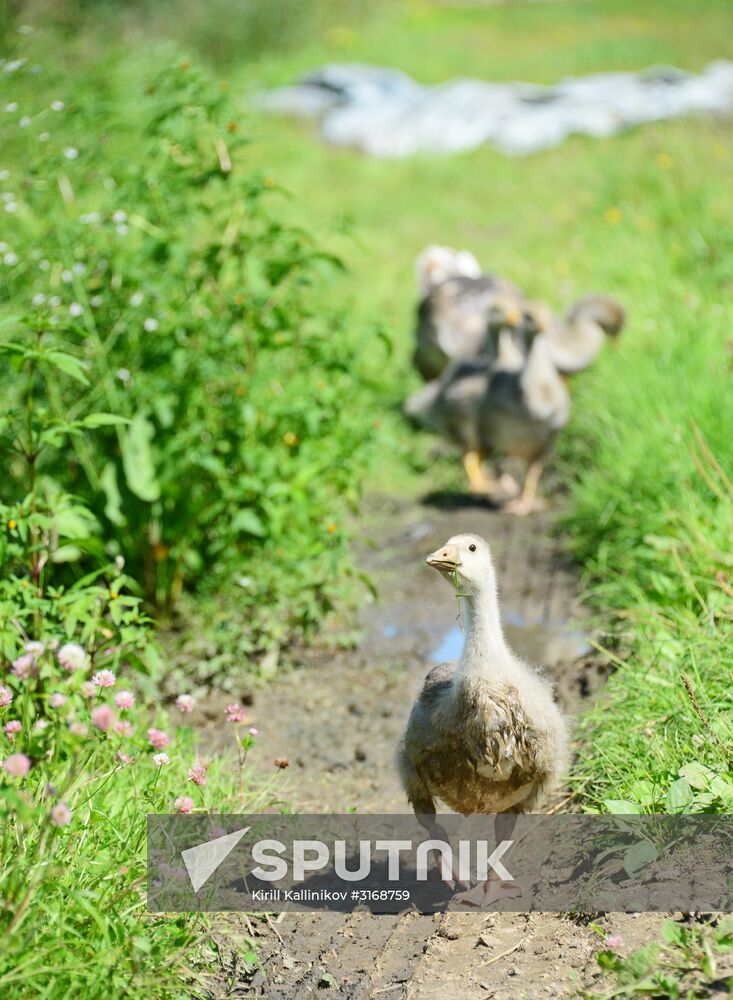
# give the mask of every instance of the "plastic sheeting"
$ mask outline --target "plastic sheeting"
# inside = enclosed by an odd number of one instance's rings
[[[490,143],[509,155],[524,155],[559,144],[570,134],[604,137],[639,124],[695,114],[729,114],[733,109],[733,61],[716,61],[699,74],[689,74],[675,68],[659,67],[636,73],[605,73],[562,80],[552,87],[520,83],[493,83],[470,79],[456,79],[437,86],[424,87],[399,70],[360,64],[329,64],[306,75],[293,86],[280,88],[258,95],[257,104],[266,110],[318,121],[322,138],[330,144],[354,148],[374,157],[402,157],[421,152],[452,153]]]

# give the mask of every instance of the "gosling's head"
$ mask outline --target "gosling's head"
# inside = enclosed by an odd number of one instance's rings
[[[489,546],[480,536],[473,534],[460,534],[452,537],[442,546],[426,557],[427,564],[436,569],[450,582],[455,582],[456,574],[463,593],[472,594],[485,586],[494,586],[495,577],[492,558]]]
[[[488,318],[488,334],[486,342],[486,352],[490,360],[496,363],[498,369],[506,371],[520,371],[523,367],[536,337],[549,324],[550,310],[540,304],[528,301],[520,304],[513,295],[497,295],[492,302]]]
[[[535,300],[527,300],[524,304],[523,316],[525,328],[533,335],[540,333],[549,331],[553,326],[555,322],[555,318],[551,309],[545,303]]]
[[[493,296],[488,312],[488,328],[490,332],[494,333],[502,329],[515,329],[521,327],[523,320],[523,313],[514,297],[510,295],[498,294]]]
[[[596,322],[610,338],[616,338],[626,324],[626,312],[622,304],[612,296],[603,294],[588,294],[580,298],[569,307],[566,320],[570,323],[575,322],[582,318],[590,319]]]

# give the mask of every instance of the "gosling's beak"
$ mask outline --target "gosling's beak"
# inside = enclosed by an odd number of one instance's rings
[[[522,314],[519,308],[513,306],[506,309],[506,320],[509,325],[514,327],[519,326],[522,320]]]
[[[456,546],[452,545],[445,545],[426,557],[426,563],[432,567],[442,571],[453,571],[460,563],[458,550]]]

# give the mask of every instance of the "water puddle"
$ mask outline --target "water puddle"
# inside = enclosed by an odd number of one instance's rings
[[[571,629],[564,625],[542,622],[518,625],[505,622],[505,634],[512,649],[531,663],[553,667],[559,664],[573,662],[593,651],[586,635],[579,631]]]
[[[544,621],[526,623],[519,616],[507,615],[504,624],[505,635],[512,649],[531,663],[552,667],[563,662],[572,662],[593,651],[587,638],[582,632],[570,629],[565,626]],[[442,635],[439,645],[430,653],[430,660],[437,663],[457,659],[462,653],[464,642],[464,635],[457,623]]]
[[[518,614],[507,612],[503,620],[505,634],[509,644],[516,653],[534,664],[552,667],[562,663],[572,662],[591,652],[592,648],[586,635],[563,624],[542,619],[528,621]],[[456,622],[440,635],[438,643],[430,653],[429,658],[434,664],[458,659],[463,651],[464,633]],[[409,634],[410,630],[395,623],[388,623],[382,627],[383,638],[394,639]]]
[[[433,662],[438,663],[454,660],[459,658],[462,652],[464,644],[464,634],[457,624],[449,629],[443,636],[439,646],[430,654],[430,658]]]

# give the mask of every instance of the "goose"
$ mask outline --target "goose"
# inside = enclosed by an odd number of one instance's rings
[[[496,575],[489,544],[477,534],[457,534],[426,558],[426,563],[459,589],[465,612],[465,645],[459,661],[439,664],[428,673],[410,714],[398,751],[398,768],[404,791],[421,824],[432,832],[441,830],[436,821],[436,800],[461,814],[517,814],[537,811],[565,772],[569,762],[569,740],[567,722],[554,700],[552,684],[510,649],[502,631]]]
[[[537,495],[545,457],[558,433],[567,423],[570,413],[569,393],[553,362],[546,335],[539,332],[534,324],[517,329],[502,328],[491,336],[493,361],[478,359],[455,362],[440,377],[409,398],[405,406],[406,414],[428,429],[440,434],[460,447],[471,491],[506,500],[505,510],[521,516],[546,508],[545,501]],[[517,497],[509,476],[496,481],[484,471],[484,460],[488,457],[508,456],[523,459],[527,465],[523,486]]]

